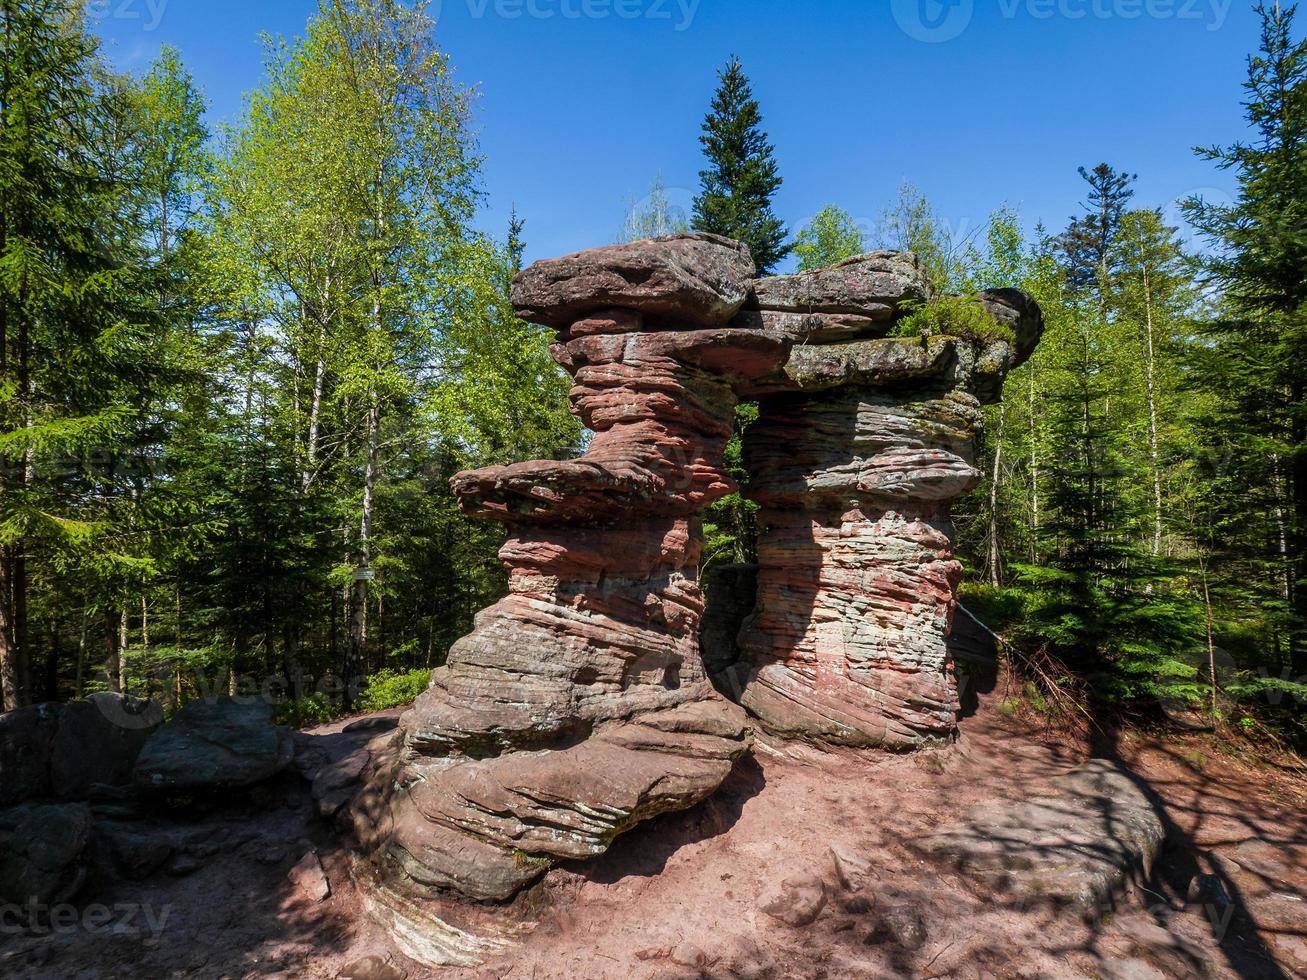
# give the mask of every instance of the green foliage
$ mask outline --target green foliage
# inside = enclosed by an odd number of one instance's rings
[[[694,229],[734,238],[748,245],[760,274],[769,274],[789,252],[785,225],[773,212],[772,199],[782,183],[772,146],[761,127],[762,115],[738,57],[718,73],[719,85],[703,125],[700,140],[709,164],[700,174],[701,192],[694,201]]]
[[[983,343],[998,340],[1015,341],[1015,335],[1010,327],[1000,323],[973,297],[942,297],[917,306],[895,324],[893,335],[903,337],[915,337],[950,336]]]
[[[329,722],[340,716],[340,704],[320,692],[312,692],[299,698],[286,700],[276,706],[274,717],[277,723],[298,729]]]
[[[719,564],[756,562],[756,550],[758,505],[744,496],[742,491],[748,485],[749,475],[743,452],[743,437],[746,430],[758,419],[759,407],[757,403],[745,402],[736,407],[735,428],[725,452],[726,473],[741,487],[740,491],[714,502],[704,513],[703,524],[705,540],[701,571],[704,576],[712,566]]]
[[[796,235],[793,250],[799,259],[799,271],[823,268],[863,253],[863,235],[849,213],[835,206],[826,206]]]
[[[661,175],[656,173],[644,200],[630,203],[619,239],[620,242],[629,242],[683,233],[690,231],[689,223],[681,209],[672,205]]]
[[[357,704],[359,710],[367,712],[379,711],[410,704],[429,687],[432,671],[424,668],[405,672],[384,669],[370,676],[367,685]]]

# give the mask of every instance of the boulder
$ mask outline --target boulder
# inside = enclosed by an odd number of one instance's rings
[[[48,905],[66,901],[78,891],[86,877],[85,857],[93,826],[92,813],[83,803],[57,805],[22,806],[0,813],[0,901],[23,907],[33,904]]]
[[[331,893],[331,888],[316,851],[310,850],[293,866],[288,875],[288,880],[297,893],[309,902],[318,903],[327,899]]]
[[[162,710],[157,702],[105,692],[68,704],[43,703],[0,714],[0,806],[51,797],[65,801],[93,799],[98,787],[129,786],[136,758],[146,738],[162,720]]]
[[[382,769],[378,782],[404,787],[388,802],[382,822],[365,809],[356,812],[355,833],[381,855],[384,866],[403,879],[426,888],[453,891],[479,901],[506,901],[561,860],[590,858],[605,852],[615,837],[649,817],[695,805],[715,790],[747,747],[747,727],[741,709],[710,698],[669,710],[639,714],[631,721],[603,725],[575,744],[550,751],[510,752],[486,759],[411,759],[397,775]]]
[[[769,916],[793,927],[807,926],[819,917],[826,904],[826,887],[821,877],[813,874],[800,874],[785,878],[779,884],[764,892],[759,905],[760,910]]]
[[[54,738],[57,731],[60,706],[53,704],[38,704],[17,709],[0,715],[0,806],[10,806],[28,800],[46,797],[50,795],[50,760]]]
[[[999,893],[1006,900],[1022,908],[1038,904],[1071,909],[1089,918],[1100,916],[1117,893],[1148,876],[1166,835],[1155,807],[1122,765],[1096,758],[1051,781],[1048,788],[1022,801],[981,804],[966,813],[961,820],[914,843],[919,852]]]
[[[928,935],[926,923],[919,909],[915,905],[901,904],[887,907],[880,913],[875,927],[870,938],[871,943],[889,942],[901,948],[912,951],[920,949],[925,943]]]
[[[259,699],[220,697],[197,699],[186,704],[176,715],[148,738],[135,764],[134,783],[140,789],[155,792],[182,792],[217,790],[249,786],[271,777],[289,765],[294,755],[294,744],[289,728],[273,725],[271,704]]]
[[[111,823],[96,825],[96,842],[97,854],[102,850],[107,853],[116,872],[126,878],[136,880],[148,878],[164,866],[175,852],[172,838],[159,832],[141,832],[125,830]]]
[[[89,800],[96,786],[130,786],[136,761],[147,738],[163,721],[162,707],[156,702],[105,692],[63,706],[51,752],[51,787],[54,797],[63,800]]]
[[[594,249],[535,263],[517,276],[512,287],[512,302],[522,318],[565,330],[590,315],[613,308],[636,310],[651,324],[718,326],[730,320],[746,299],[755,268],[747,247],[736,241],[704,233],[683,234]]]

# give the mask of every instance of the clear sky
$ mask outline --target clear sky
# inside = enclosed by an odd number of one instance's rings
[[[955,234],[969,234],[1000,203],[1016,207],[1026,224],[1060,229],[1084,195],[1076,167],[1105,161],[1138,174],[1137,203],[1163,207],[1194,192],[1228,201],[1233,178],[1194,157],[1191,146],[1238,140],[1245,132],[1240,106],[1246,59],[1259,38],[1250,0],[441,0],[437,35],[465,83],[473,84],[488,199],[480,222],[501,237],[513,203],[526,220],[527,259],[556,255],[614,240],[629,204],[645,195],[653,174],[661,171],[673,202],[688,210],[702,162],[697,137],[721,64],[738,53],[754,85],[785,181],[775,207],[794,230],[826,203],[839,204],[870,229],[902,180],[910,179],[930,198]],[[261,79],[260,32],[299,35],[317,0],[91,0],[90,7],[110,58],[123,69],[141,70],[165,42],[177,46],[210,102],[213,119],[231,119]]]

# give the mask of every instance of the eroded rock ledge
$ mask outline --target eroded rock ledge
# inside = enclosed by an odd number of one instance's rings
[[[944,644],[961,570],[953,558],[948,502],[977,481],[972,448],[982,401],[997,397],[1004,373],[1030,353],[1041,327],[1037,307],[1021,294],[999,291],[977,297],[1008,330],[993,339],[889,337],[904,312],[934,297],[934,288],[913,256],[877,251],[820,271],[755,281],[747,249],[726,239],[696,233],[609,247],[535,264],[517,277],[512,297],[520,316],[557,329],[554,357],[573,377],[572,409],[595,434],[585,454],[576,460],[527,462],[458,474],[452,487],[466,513],[506,523],[510,533],[499,555],[510,572],[510,595],[481,613],[400,726],[393,754],[371,765],[368,789],[352,807],[353,826],[388,888],[485,901],[507,901],[558,861],[600,855],[617,835],[655,814],[691,806],[716,790],[750,742],[749,720],[711,681],[699,643],[705,603],[698,579],[702,509],[735,489],[723,461],[739,398],[759,398],[762,417],[746,436],[752,495],[762,506],[756,605],[740,630],[718,617],[709,628],[713,672],[769,730],[806,738],[901,747],[953,731],[957,698]]]

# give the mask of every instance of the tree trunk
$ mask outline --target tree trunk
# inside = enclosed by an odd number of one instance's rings
[[[1150,280],[1146,263],[1142,268],[1144,295],[1146,343],[1145,347],[1146,393],[1149,428],[1149,449],[1154,509],[1154,528],[1152,546],[1152,554],[1155,559],[1160,556],[1163,536],[1162,499],[1158,425],[1158,415],[1156,403],[1155,362],[1155,349]],[[1148,592],[1152,592],[1152,582],[1148,586]]]
[[[349,660],[345,679],[347,707],[352,707],[351,686],[359,671],[366,669],[368,632],[368,582],[371,571],[370,567],[373,515],[379,456],[379,436],[381,409],[379,396],[373,392],[368,415],[367,454],[364,476],[364,489],[360,527],[359,555],[360,559],[355,578]]]
[[[1292,438],[1295,451],[1291,467],[1293,512],[1292,516],[1293,572],[1292,602],[1294,618],[1290,647],[1291,669],[1296,678],[1307,676],[1307,444],[1307,419],[1303,419],[1304,383],[1298,382],[1293,385],[1291,395]]]
[[[52,611],[47,617],[47,629],[50,645],[50,651],[46,663],[45,689],[44,700],[51,701],[58,701],[58,679],[59,663],[62,653],[58,619]]]
[[[1209,675],[1209,680],[1211,688],[1211,714],[1213,725],[1216,723],[1218,708],[1218,692],[1214,635],[1214,619],[1209,587],[1207,562],[1205,558],[1200,564],[1205,608]]]
[[[1001,472],[1005,426],[1006,405],[1000,402],[999,421],[995,449],[989,496],[988,558],[990,584],[997,588],[1001,585],[1001,562],[998,513]]]
[[[147,671],[152,669],[150,663],[151,645],[148,604],[147,597],[143,594],[141,598],[141,616],[140,643],[143,662]],[[147,678],[146,696],[151,695],[150,683]]]
[[[119,637],[118,646],[120,661],[120,676],[121,692],[127,694],[130,690],[130,683],[125,661],[125,656],[130,648],[130,630],[129,617],[126,605],[121,610],[119,626]]]
[[[10,549],[0,549],[0,693],[3,697],[3,711],[10,711],[21,706],[20,701],[12,616],[11,562]]]
[[[89,598],[83,605],[79,636],[75,680],[75,690],[76,696],[79,700],[85,696],[85,671],[89,624],[90,620]]]
[[[1029,400],[1030,437],[1031,513],[1030,560],[1032,564],[1037,564],[1041,514],[1039,490],[1038,435],[1038,418],[1036,410],[1036,377],[1033,365],[1027,368],[1030,375]]]
[[[105,618],[105,627],[107,650],[106,670],[109,690],[115,693],[122,693],[122,667],[119,629],[121,624],[121,618],[117,623],[111,611]]]
[[[183,631],[182,599],[180,581],[175,588],[175,654],[173,660],[173,704],[177,707],[181,706],[182,690],[182,669]]]

